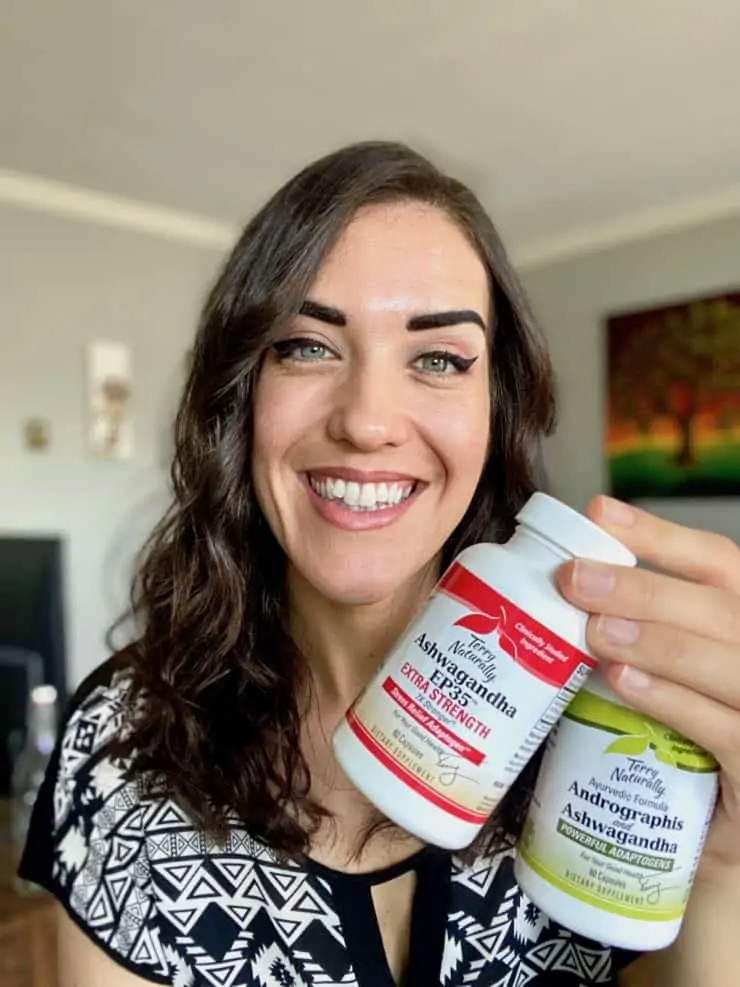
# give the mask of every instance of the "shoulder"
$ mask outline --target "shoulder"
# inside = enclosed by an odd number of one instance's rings
[[[512,983],[583,984],[614,984],[617,971],[633,957],[602,943],[585,938],[550,919],[519,887],[514,872],[515,848],[510,848],[491,856],[480,857],[468,865],[455,860],[452,872],[452,893],[445,961],[448,967],[456,963],[474,969],[483,964],[494,982],[510,977]]]
[[[67,702],[64,709],[59,731],[58,752],[66,768],[69,758],[74,763],[78,763],[82,756],[91,756],[116,736],[118,731],[124,727],[124,713],[130,678],[130,672],[126,650],[114,655],[93,670],[82,682]],[[86,726],[80,730],[82,722]]]
[[[164,939],[152,886],[144,823],[146,801],[136,780],[128,778],[125,764],[114,762],[108,755],[108,745],[127,729],[128,673],[120,656],[116,656],[90,674],[70,701],[51,762],[37,798],[20,869],[21,876],[42,886],[56,896],[74,922],[115,961],[137,975],[156,982],[169,983],[178,963],[176,951]]]
[[[107,748],[126,728],[126,701],[128,674],[122,662],[116,656],[97,669],[83,682],[70,701],[47,775],[46,785],[52,787],[52,817],[48,821],[55,832],[68,834],[77,830],[90,831],[105,806],[112,804],[116,792],[124,787],[124,765],[115,766],[106,755]]]
[[[73,842],[75,832],[90,833],[101,811],[109,801],[115,788],[124,787],[123,766],[115,767],[105,755],[107,746],[125,727],[125,702],[128,678],[125,665],[117,655],[96,669],[79,687],[68,703],[60,727],[58,739],[36,799],[21,870],[28,879],[47,886],[52,879],[52,851],[59,848],[62,841]]]
[[[109,743],[116,739],[126,727],[126,698],[130,679],[126,665],[119,656],[114,656],[94,671],[79,687],[68,704],[58,743],[59,773],[74,777],[102,755]]]

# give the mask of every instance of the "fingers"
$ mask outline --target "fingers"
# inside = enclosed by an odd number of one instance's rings
[[[562,567],[558,574],[558,581],[562,594],[576,606],[589,612],[669,625],[694,634],[733,644],[740,650],[740,596],[721,588],[696,584],[649,571],[577,560]]]
[[[740,712],[740,647],[708,639],[687,631],[652,623],[640,623],[620,618],[599,616],[590,618],[588,632],[588,645],[598,657],[613,662],[626,664],[633,668],[684,686]]]
[[[629,703],[652,717],[691,739],[714,755],[736,788],[740,782],[740,717],[737,711],[713,699],[699,695],[684,685],[657,677],[624,665],[607,663],[604,669],[609,685]]]
[[[588,516],[616,538],[621,541],[641,559],[664,570],[694,581],[710,584],[740,594],[740,548],[730,539],[716,533],[696,530],[665,520],[640,509],[605,496],[598,496],[592,501],[588,509]]]

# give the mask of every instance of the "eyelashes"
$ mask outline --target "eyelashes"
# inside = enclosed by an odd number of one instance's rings
[[[436,365],[422,368],[424,372],[442,375],[449,375],[451,369],[457,373],[467,373],[478,359],[478,357],[466,358],[454,353],[443,350],[435,350],[420,355],[414,363],[420,364],[426,361]]]
[[[318,362],[329,357],[333,359],[337,358],[335,353],[325,344],[317,340],[306,337],[294,337],[289,339],[277,341],[271,346],[279,361],[283,362],[292,359],[298,362]]]
[[[310,337],[292,337],[288,339],[279,340],[272,344],[272,349],[279,363],[316,364],[340,359],[339,355],[324,342]],[[427,376],[442,377],[467,373],[478,360],[478,356],[468,358],[447,350],[440,349],[422,352],[412,361],[412,366]]]

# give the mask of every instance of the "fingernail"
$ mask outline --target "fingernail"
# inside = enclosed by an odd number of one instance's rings
[[[575,565],[574,578],[576,589],[586,596],[602,596],[607,595],[613,591],[615,583],[614,575],[609,567],[584,560],[578,560]]]
[[[597,624],[597,631],[604,641],[611,644],[622,646],[634,644],[638,639],[640,631],[639,625],[635,621],[612,617],[599,617]]]
[[[607,520],[613,523],[624,526],[631,526],[635,524],[636,516],[634,509],[623,502],[608,496],[604,496],[603,501],[604,515]]]
[[[651,676],[643,671],[630,666],[624,666],[619,675],[618,680],[619,687],[625,691],[634,692],[640,692],[649,688],[652,684],[653,680]]]

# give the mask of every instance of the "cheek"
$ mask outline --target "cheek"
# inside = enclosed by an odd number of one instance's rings
[[[490,403],[486,392],[479,399],[462,402],[447,402],[445,407],[430,408],[424,416],[425,430],[428,440],[443,463],[450,480],[475,486],[487,457],[490,433]]]
[[[259,383],[254,400],[252,470],[259,500],[264,500],[266,478],[291,442],[292,424],[291,403],[284,400],[279,385],[268,379]]]
[[[309,431],[316,418],[320,402],[314,388],[302,386],[295,381],[266,370],[258,383],[254,400],[253,450],[253,470],[256,477],[264,477],[281,464],[289,450]]]

